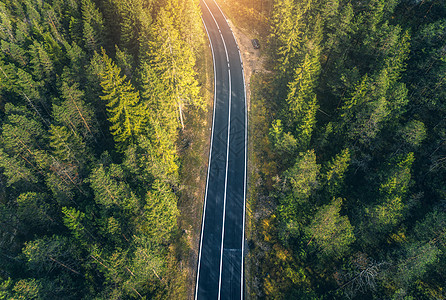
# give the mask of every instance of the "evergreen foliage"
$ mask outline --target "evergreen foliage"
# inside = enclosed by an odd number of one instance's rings
[[[256,157],[262,161],[254,169],[253,223],[250,265],[254,284],[250,285],[251,296],[265,299],[441,299],[446,297],[444,279],[446,274],[444,233],[445,147],[445,39],[446,1],[371,0],[361,1],[335,0],[317,0],[299,1],[275,0],[271,10],[255,8],[259,12],[269,17],[270,32],[267,48],[269,73],[258,75],[262,86],[254,86],[252,105],[259,112],[255,101],[261,101],[264,120],[268,120],[269,129],[256,128],[257,135],[269,135],[268,143],[262,143]]]
[[[120,76],[121,69],[108,57],[103,50],[104,72],[100,74],[102,78],[101,85],[103,90],[104,96],[100,96],[102,100],[106,101],[107,110],[109,114],[109,120],[111,124],[110,129],[111,133],[114,137],[119,149],[123,149],[127,144],[132,144],[136,136],[140,134],[145,124],[145,112],[139,104],[140,97],[130,82],[126,81],[126,76]]]
[[[184,282],[176,277],[178,261],[174,253],[178,243],[177,219],[179,215],[177,200],[180,181],[177,149],[179,106],[183,117],[193,110],[202,109],[205,105],[200,93],[196,71],[196,56],[201,53],[204,37],[198,2],[194,0],[165,1],[69,0],[1,0],[0,8],[0,193],[0,299],[160,299],[186,290]],[[166,50],[166,32],[159,38],[162,28],[172,30],[169,43],[175,47],[175,53],[163,61]]]

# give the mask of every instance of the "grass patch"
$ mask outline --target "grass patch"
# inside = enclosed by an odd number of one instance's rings
[[[273,179],[277,172],[276,159],[272,151],[268,134],[272,118],[270,103],[267,95],[271,92],[267,89],[271,85],[272,75],[269,73],[259,73],[251,76],[251,108],[249,114],[249,123],[248,182],[248,191],[246,207],[246,237],[248,241],[248,252],[245,265],[246,273],[246,294],[248,299],[256,299],[263,294],[262,288],[263,284],[262,279],[257,276],[261,273],[262,264],[270,246],[268,242],[268,238],[265,229],[265,220],[270,219],[274,208],[274,202],[268,198],[269,191],[274,184]]]

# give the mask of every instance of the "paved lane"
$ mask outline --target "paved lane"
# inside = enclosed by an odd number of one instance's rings
[[[244,240],[245,199],[246,189],[246,165],[247,125],[245,95],[245,89],[242,64],[237,44],[230,28],[222,12],[213,0],[201,0],[203,19],[208,35],[213,53],[215,84],[213,128],[211,140],[211,147],[201,235],[195,296],[196,299],[243,299],[243,262]]]

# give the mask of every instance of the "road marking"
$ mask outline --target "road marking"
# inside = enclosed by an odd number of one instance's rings
[[[245,155],[244,178],[244,188],[243,211],[243,225],[241,247],[242,245],[241,268],[241,299],[243,299],[244,281],[243,279],[244,275],[244,249],[245,229],[246,207],[246,197],[247,189],[246,191],[247,181],[247,159],[248,137],[248,122],[247,109],[246,88],[246,84],[244,76],[244,70],[243,61],[241,55],[240,49],[234,34],[227,21],[227,19],[223,12],[217,3],[213,0],[219,10],[227,22],[232,34],[238,50],[241,64],[242,72],[242,77],[244,89],[245,115]]]
[[[217,22],[213,14],[209,8],[206,2],[203,0],[203,2],[206,6],[213,19],[215,23],[219,29],[220,35],[223,43],[226,56],[226,59],[228,63],[228,69],[229,91],[229,105],[228,122],[227,145],[226,161],[225,172],[225,186],[224,190],[223,213],[222,232],[221,239],[221,243],[220,264],[219,277],[218,300],[222,299],[221,298],[221,286],[223,259],[223,251],[225,227],[226,208],[227,192],[228,169],[229,151],[230,142],[231,116],[232,91],[231,88],[231,75],[229,61],[229,57],[225,40],[221,32]]]
[[[246,86],[243,69],[243,62],[238,44],[234,34],[227,21],[226,17],[216,2],[214,1],[215,4],[223,16],[231,32],[239,53],[240,63],[241,63],[242,77],[244,89],[245,119],[245,148],[244,155],[245,159],[244,172],[244,181],[243,212],[243,225],[241,245],[242,254],[241,257],[241,299],[243,299],[244,283],[243,276],[244,278],[244,249],[245,229],[246,205],[247,161],[247,152],[248,140],[247,125],[248,121],[247,115]],[[228,124],[227,147],[226,164],[225,185],[223,215],[222,233],[220,262],[219,283],[218,300],[221,298],[221,280],[223,257],[223,249],[225,226],[225,218],[226,206],[227,188],[228,170],[230,129],[231,125],[231,102],[232,98],[231,81],[231,77],[228,53],[225,41],[219,26],[214,16],[206,2],[203,0],[203,1],[214,21],[218,29],[225,48],[225,52],[228,64],[229,90],[229,105]],[[199,274],[201,262],[202,241],[204,228],[205,213],[204,211],[203,218],[202,231],[200,245],[199,260],[195,298],[197,300],[198,290]],[[211,41],[211,47],[214,65],[214,110],[213,123],[215,116],[216,87],[215,64],[215,58],[212,43]],[[212,147],[212,140],[211,141],[211,146],[209,158],[208,174],[206,187],[205,206],[206,207],[207,194]],[[210,40],[211,40],[208,30],[203,20],[205,28]],[[213,130],[211,140],[213,138]]]
[[[227,21],[227,19],[223,12],[220,8],[218,4],[217,4],[215,0],[212,1],[216,4],[216,5],[220,12],[223,16],[226,22],[227,22],[230,30],[232,31],[231,27],[230,27],[228,22]],[[235,38],[234,39],[235,41]]]
[[[229,155],[230,136],[231,120],[230,121],[231,113],[231,102],[232,98],[231,83],[231,73],[228,64],[229,84],[229,106],[228,123],[227,146],[226,164],[225,185],[224,195],[223,212],[222,236],[221,241],[221,249],[220,262],[219,281],[218,300],[222,299],[221,298],[221,279],[223,259],[223,252],[224,248],[223,247],[224,242],[225,224],[226,207],[227,191],[228,169]]]
[[[211,140],[209,152],[208,170],[207,175],[204,204],[202,221],[202,225],[200,241],[199,257],[198,261],[197,278],[196,283],[195,300],[198,296],[198,287],[200,271],[201,262],[202,248],[203,237],[204,231],[205,219],[207,200],[207,195],[209,180],[210,167],[212,155],[213,140],[214,132],[215,111],[216,109],[216,77],[215,58],[214,53],[213,46],[207,27],[202,17],[203,24],[208,35],[210,44],[213,61],[214,77],[214,93],[213,114]]]
[[[221,287],[223,259],[225,225],[226,211],[227,189],[228,174],[229,152],[230,140],[231,118],[231,109],[232,97],[231,76],[229,60],[229,57],[226,44],[223,36],[220,31],[220,35],[223,43],[227,61],[228,65],[228,70],[229,92],[229,105],[228,122],[227,145],[226,161],[225,174],[225,186],[224,191],[223,214],[222,230],[221,241],[220,265],[219,276],[218,300],[222,299],[221,298]],[[207,7],[216,24],[218,23],[204,0],[203,1]]]
[[[228,168],[229,148],[229,142],[231,119],[230,120],[231,112],[231,100],[232,96],[231,85],[231,76],[229,66],[229,58],[227,49],[226,44],[217,22],[215,19],[206,2],[203,0],[203,2],[206,6],[214,21],[220,33],[221,40],[222,39],[228,64],[229,95],[229,104],[228,123],[227,148],[225,178],[224,200],[223,207],[223,217],[222,228],[221,249],[220,262],[219,281],[218,300],[220,300],[221,296],[221,279],[222,267],[223,245],[224,240],[225,220],[227,189]],[[205,210],[203,214],[202,227],[202,231],[200,241],[199,261],[198,265],[195,298],[196,300],[198,296],[199,271],[200,272],[202,249],[202,245],[203,235],[205,223]],[[202,19],[211,44],[212,54],[213,54],[214,72],[214,108],[213,123],[215,116],[216,90],[215,58],[212,44],[210,35],[203,19]],[[206,208],[207,196],[207,192],[208,186],[212,147],[212,139],[209,160],[207,181],[205,194],[205,198],[204,211]],[[213,131],[211,137],[213,140]]]

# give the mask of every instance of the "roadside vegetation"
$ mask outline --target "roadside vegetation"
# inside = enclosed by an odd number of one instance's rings
[[[446,5],[444,1],[380,0],[354,1],[332,0],[276,0],[269,6],[267,1],[247,0],[237,2],[263,16],[269,25],[268,38],[262,44],[267,71],[252,76],[249,123],[250,153],[248,224],[247,291],[251,299],[444,299],[446,295],[446,238],[445,173],[446,91],[445,70]],[[252,31],[260,32],[255,22]],[[231,0],[222,1],[230,8]],[[228,13],[232,18],[237,19],[237,15]]]
[[[80,1],[60,0],[1,0],[0,5],[0,205],[0,299],[186,299],[189,292],[193,255],[195,222],[185,212],[192,206],[198,217],[204,183],[206,154],[209,79],[206,71],[209,67],[198,0],[128,0],[84,0]]]

